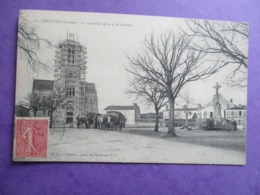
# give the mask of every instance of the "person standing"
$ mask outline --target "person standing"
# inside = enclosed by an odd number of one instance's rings
[[[33,149],[34,152],[38,152],[37,151],[33,144],[33,138],[34,134],[33,136],[34,132],[33,127],[33,122],[31,122],[31,123],[27,129],[22,135],[22,138],[25,139],[27,138],[27,144],[28,142],[27,150],[31,155]]]
[[[78,129],[80,125],[80,119],[79,114],[76,118],[77,126]]]

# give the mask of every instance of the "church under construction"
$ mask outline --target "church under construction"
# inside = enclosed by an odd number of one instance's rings
[[[87,53],[86,48],[80,42],[76,41],[74,35],[70,35],[64,40],[60,42],[56,45],[55,60],[54,81],[40,80],[34,80],[33,87],[33,91],[51,91],[54,89],[63,89],[66,93],[66,98],[63,102],[57,109],[53,117],[53,121],[59,123],[65,120],[66,123],[70,123],[75,122],[75,118],[79,115],[84,115],[89,112],[98,112],[98,99],[95,84],[86,82],[86,74],[87,64],[86,57]]]

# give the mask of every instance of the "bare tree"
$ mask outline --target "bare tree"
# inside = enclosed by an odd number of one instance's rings
[[[26,18],[22,15],[20,15],[18,27],[18,41],[17,39],[18,48],[20,56],[29,66],[33,72],[37,72],[41,70],[47,71],[51,68],[50,67],[47,63],[43,62],[39,57],[38,52],[41,46],[41,44],[45,44],[48,47],[52,47],[52,45],[48,40],[38,36],[36,28],[32,26]]]
[[[146,80],[141,77],[139,77],[136,75],[132,81],[130,83],[130,89],[127,93],[135,95],[137,99],[140,98],[144,100],[148,105],[153,105],[155,110],[156,116],[156,118],[154,130],[155,132],[159,132],[159,119],[160,115],[159,112],[161,108],[165,105],[165,101],[166,97],[163,91],[164,90],[161,90],[159,85],[156,83]]]
[[[45,97],[43,99],[43,104],[44,108],[45,108],[49,111],[50,115],[50,120],[49,127],[52,128],[53,114],[54,111],[63,103],[66,98],[66,94],[65,91],[60,88],[56,89],[55,87],[54,90],[49,94]]]
[[[211,65],[205,64],[205,58],[206,54],[202,51],[196,51],[190,47],[192,40],[192,38],[183,33],[177,35],[171,31],[167,31],[167,32],[156,37],[152,34],[149,38],[145,38],[143,42],[144,49],[135,55],[138,55],[134,58],[128,57],[130,64],[129,72],[136,76],[152,83],[156,83],[164,90],[169,102],[169,117],[168,136],[176,136],[174,125],[174,107],[175,101],[181,89],[188,83],[207,78],[217,72],[225,64],[218,63]]]
[[[215,21],[199,20],[187,20],[188,27],[191,31],[193,36],[197,37],[199,41],[194,47],[197,50],[212,54],[214,54],[215,58],[221,58],[224,63],[229,62],[226,64],[231,65],[231,63],[234,67],[232,72],[228,76],[227,85],[234,86],[247,87],[247,78],[248,56],[248,47],[247,49],[248,41],[248,26],[246,23],[226,22]]]
[[[25,102],[23,104],[27,106],[33,113],[34,117],[38,116],[37,115],[37,112],[42,109],[43,104],[42,99],[42,93],[37,92],[33,92],[29,94],[25,97]]]

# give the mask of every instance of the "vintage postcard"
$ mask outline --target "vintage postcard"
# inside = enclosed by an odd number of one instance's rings
[[[222,21],[114,14],[27,10],[21,10],[18,25],[15,117],[13,156],[14,161],[45,161],[92,162],[141,163],[225,164],[242,165],[246,164],[246,120],[247,98],[248,36],[248,23]]]

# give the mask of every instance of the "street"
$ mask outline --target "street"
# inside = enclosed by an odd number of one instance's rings
[[[166,129],[161,129],[160,133],[153,132],[151,128],[129,129],[124,129],[120,132],[94,129],[85,129],[68,128],[64,129],[50,129],[49,140],[49,148],[48,161],[75,161],[98,162],[115,162],[166,163],[181,163],[230,164],[241,164],[245,163],[245,155],[243,141],[245,137],[245,132],[239,131],[234,132],[220,131],[197,131],[177,130],[178,138],[164,138],[161,136],[166,134]]]

